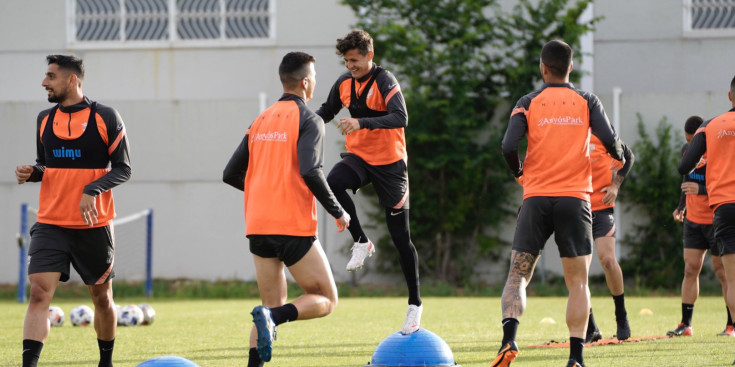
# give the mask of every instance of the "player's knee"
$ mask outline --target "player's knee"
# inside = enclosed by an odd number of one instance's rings
[[[615,257],[613,256],[604,256],[600,258],[600,261],[601,265],[605,271],[609,271],[614,269],[617,267],[618,263]]]
[[[347,185],[341,177],[333,172],[330,172],[327,177],[327,182],[330,188],[334,191],[344,191],[347,189]]]
[[[49,287],[42,283],[32,283],[30,289],[29,302],[34,303],[42,303],[46,302],[49,303],[53,295],[53,288]]]
[[[51,298],[52,298],[52,294],[49,289],[45,288],[40,285],[34,284],[30,286],[29,302],[30,304],[37,305],[50,304]]]
[[[326,309],[326,315],[331,314],[336,308],[338,304],[338,298],[335,293],[333,297],[327,297],[328,301],[328,303]]]
[[[684,276],[687,277],[698,277],[700,273],[701,269],[701,266],[697,266],[696,264],[687,263],[686,265],[685,263]]]
[[[114,303],[114,302],[111,296],[107,293],[103,293],[101,294],[92,294],[92,301],[95,307],[95,309],[105,309],[112,308]]]
[[[114,303],[112,296],[112,292],[110,286],[105,284],[106,285],[99,285],[89,286],[89,292],[93,303],[97,309],[105,309],[113,307]]]
[[[717,269],[715,272],[716,276],[722,285],[727,283],[727,281],[724,269]]]

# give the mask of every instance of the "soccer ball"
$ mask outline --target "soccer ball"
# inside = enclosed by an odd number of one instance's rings
[[[155,318],[156,313],[155,311],[150,305],[146,304],[140,304],[139,307],[142,310],[143,314],[143,320],[142,325],[149,325],[153,323]]]
[[[60,307],[54,306],[50,306],[49,308],[49,312],[48,316],[50,323],[51,326],[62,326],[64,322],[65,318],[64,312],[63,311]]]
[[[85,305],[81,305],[74,308],[71,312],[70,317],[71,321],[74,326],[87,326],[93,322],[94,318],[94,311],[89,307]]]
[[[144,315],[142,309],[136,305],[132,304],[123,307],[121,311],[120,318],[122,326],[135,326],[140,325],[143,321]]]

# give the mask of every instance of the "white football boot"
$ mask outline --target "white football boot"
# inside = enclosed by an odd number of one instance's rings
[[[417,331],[420,327],[420,323],[423,307],[424,306],[409,305],[406,315],[406,318],[401,330],[401,333],[405,335],[410,334]]]
[[[362,267],[364,262],[365,258],[372,256],[373,253],[375,253],[375,247],[372,242],[368,240],[368,242],[364,243],[355,243],[352,248],[352,255],[346,267],[346,270],[353,271]]]

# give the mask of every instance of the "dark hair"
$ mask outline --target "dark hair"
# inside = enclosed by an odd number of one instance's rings
[[[731,82],[730,87],[731,96],[735,99],[735,78],[734,76]]]
[[[309,74],[309,69],[308,65],[315,62],[315,58],[312,56],[303,52],[290,52],[284,56],[279,67],[279,77],[284,87],[293,88],[297,86],[299,82]]]
[[[57,64],[60,69],[70,72],[77,75],[78,79],[84,79],[84,71],[83,60],[75,56],[69,55],[48,55],[46,58],[49,65],[53,64]]]
[[[702,125],[703,121],[702,117],[698,116],[695,115],[690,117],[686,120],[684,129],[686,133],[691,134],[695,134],[698,128]]]
[[[572,62],[573,55],[573,51],[568,44],[560,40],[552,40],[544,45],[541,52],[541,61],[549,70],[553,76],[562,78],[567,76],[569,68]]]
[[[357,49],[362,56],[366,55],[369,51],[373,51],[373,39],[365,30],[354,30],[347,34],[344,38],[338,39],[336,47],[338,55],[342,56],[352,49]]]

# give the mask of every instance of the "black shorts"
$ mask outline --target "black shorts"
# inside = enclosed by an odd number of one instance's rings
[[[80,276],[85,284],[89,285],[102,284],[110,280],[115,276],[113,268],[114,258],[114,230],[111,224],[106,226],[86,229],[71,229],[43,223],[35,223],[30,230],[29,264],[28,273],[57,272],[61,273],[60,281],[64,282],[69,279],[70,269],[70,263]]]
[[[615,237],[616,227],[613,208],[607,208],[592,212],[592,224],[593,240],[601,237]]]
[[[258,256],[265,258],[278,258],[288,267],[296,263],[303,258],[317,240],[315,236],[302,237],[300,236],[274,235],[249,235],[250,245],[250,252]]]
[[[372,182],[381,206],[394,209],[409,209],[409,183],[406,162],[402,160],[386,165],[371,165],[356,155],[348,153],[342,153],[340,157],[344,158],[336,164],[344,164],[348,166],[359,176],[360,182],[359,186],[354,188],[354,192]]]
[[[559,252],[561,257],[573,257],[589,255],[592,253],[593,240],[592,235],[592,215],[589,202],[582,199],[571,197],[548,197],[538,196],[525,199],[519,212],[512,249],[536,255],[542,251],[548,238],[554,233]]]
[[[721,255],[735,253],[735,204],[723,204],[715,210],[713,222],[714,230],[714,236]]]
[[[689,249],[710,250],[712,256],[720,256],[720,251],[716,243],[714,235],[714,226],[710,225],[700,224],[692,222],[685,218],[683,225],[683,244],[685,249]]]

